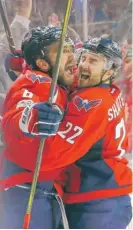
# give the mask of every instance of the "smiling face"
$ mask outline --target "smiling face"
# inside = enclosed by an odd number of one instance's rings
[[[75,62],[74,58],[73,49],[72,45],[68,44],[65,44],[63,49],[63,53],[62,53],[60,66],[59,73],[58,81],[59,81],[61,85],[68,86],[72,84],[74,79],[73,72],[73,67],[75,66]],[[50,47],[48,51],[48,55],[52,66],[54,67],[56,60],[58,50],[59,46],[59,42],[57,42],[50,46]]]
[[[90,87],[96,85],[100,83],[102,78],[104,74],[104,72],[105,58],[94,53],[88,52],[86,52],[82,54],[78,68],[79,74],[79,87],[81,88]]]

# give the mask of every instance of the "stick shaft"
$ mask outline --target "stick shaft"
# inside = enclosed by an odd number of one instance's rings
[[[60,64],[62,52],[63,50],[63,46],[64,42],[67,29],[68,25],[69,18],[72,2],[72,0],[68,0],[68,2],[65,15],[64,22],[62,27],[62,31],[61,35],[60,42],[57,55],[55,66],[53,70],[53,76],[50,90],[49,101],[51,104],[53,101],[54,94],[55,92],[55,88],[57,83],[59,71]]]
[[[15,46],[12,34],[11,33],[7,17],[6,17],[4,9],[2,2],[2,0],[0,0],[0,10],[1,16],[5,30],[7,38],[9,45],[9,46],[11,53],[14,53],[15,51]]]

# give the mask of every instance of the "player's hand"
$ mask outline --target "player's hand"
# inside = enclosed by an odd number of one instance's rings
[[[36,136],[45,138],[56,135],[60,123],[63,118],[63,112],[59,107],[58,105],[54,104],[52,105],[47,102],[42,102],[34,104],[30,107],[26,107],[23,112],[22,116],[19,123],[20,129],[23,131],[24,135],[29,135],[27,136],[35,137]]]
[[[23,68],[24,58],[22,56],[22,51],[20,50],[16,50],[14,54],[11,54],[11,53],[6,56],[5,58],[5,62],[4,63],[5,69],[9,76],[12,81],[15,81],[19,75],[23,72]]]

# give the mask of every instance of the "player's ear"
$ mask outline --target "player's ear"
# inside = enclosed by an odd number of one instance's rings
[[[103,77],[103,81],[106,81],[104,80],[109,79],[109,77],[111,77],[113,75],[114,71],[115,70],[111,69],[107,71],[106,71]]]
[[[41,70],[44,72],[48,72],[49,68],[49,65],[45,60],[41,59],[37,59],[36,62],[36,64],[39,68]]]

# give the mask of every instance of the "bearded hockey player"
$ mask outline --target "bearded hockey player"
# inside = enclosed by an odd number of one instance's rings
[[[4,139],[6,144],[5,157],[5,162],[0,182],[1,190],[5,190],[0,194],[3,198],[3,206],[1,206],[0,225],[1,228],[10,228],[14,229],[18,228],[22,228],[24,215],[26,209],[29,193],[31,183],[35,166],[36,156],[37,155],[40,137],[47,137],[55,135],[64,112],[67,106],[67,91],[59,85],[57,85],[54,97],[54,101],[57,105],[51,105],[47,103],[50,89],[52,72],[55,63],[61,32],[60,28],[52,27],[38,27],[28,32],[24,38],[22,45],[22,50],[26,61],[30,68],[14,82],[7,95],[4,108],[3,129]],[[32,218],[30,228],[57,228],[60,222],[60,212],[58,203],[56,201],[53,190],[53,182],[52,182],[61,169],[42,174],[40,171],[39,180],[37,187],[36,194],[32,212]],[[73,46],[73,42],[67,37],[66,37],[62,56],[58,82],[59,83],[65,86],[73,84],[73,76],[72,71],[74,63]],[[31,124],[29,121],[29,127],[25,129],[27,122],[26,118],[29,113],[31,113]],[[54,203],[54,212],[57,214],[56,223],[53,223],[53,210],[52,203]],[[43,129],[45,129],[45,124],[49,125],[47,132],[43,133]],[[27,136],[27,130],[29,133]]]
[[[122,94],[118,88],[113,84],[113,80],[117,75],[118,70],[121,69],[122,59],[119,45],[114,41],[108,38],[94,38],[84,43],[79,65],[79,89],[69,96],[69,102],[67,111],[60,126],[56,136],[51,139],[48,139],[45,148],[44,155],[45,163],[43,167],[44,170],[50,170],[60,168],[75,162],[75,165],[70,165],[66,171],[66,182],[64,198],[70,228],[101,229],[113,228],[120,229],[126,228],[131,219],[132,213],[131,201],[129,195],[132,191],[132,174],[131,170],[128,166],[128,162],[124,157],[128,145],[125,124],[125,106]],[[45,126],[44,134],[49,128]],[[55,183],[57,187],[60,181]]]

